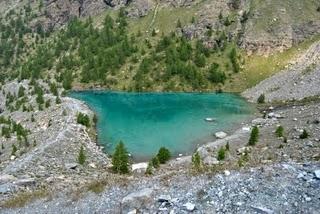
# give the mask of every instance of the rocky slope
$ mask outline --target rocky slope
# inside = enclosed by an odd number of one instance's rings
[[[260,95],[264,94],[268,102],[275,101],[300,100],[312,96],[320,96],[320,87],[318,87],[320,84],[320,44],[319,42],[312,45],[309,50],[296,61],[295,64],[290,66],[286,69],[280,72],[272,77],[267,79],[263,81],[253,88],[246,90],[248,91],[243,92],[243,96],[247,98],[251,101],[255,102]]]
[[[266,166],[238,172],[236,171],[227,171],[223,174],[215,175],[204,175],[196,176],[180,175],[170,177],[167,181],[161,178],[145,179],[127,187],[115,186],[99,195],[89,194],[85,197],[76,201],[71,201],[67,198],[60,198],[49,202],[39,201],[24,208],[17,210],[8,210],[8,212],[15,213],[54,213],[58,212],[63,213],[92,213],[93,209],[96,213],[199,213],[278,213],[282,212],[293,213],[299,212],[310,213],[316,213],[320,209],[318,196],[320,181],[316,169],[319,169],[319,164],[277,164],[270,166]]]
[[[63,97],[60,104],[55,104],[56,97],[47,92],[44,96],[46,100],[51,100],[51,106],[41,111],[15,111],[11,112],[4,106],[0,106],[2,110],[1,115],[2,118],[9,118],[13,121],[22,125],[25,129],[30,131],[26,138],[26,141],[20,141],[13,135],[9,138],[2,136],[0,140],[2,146],[0,158],[0,195],[1,201],[13,194],[20,191],[33,190],[44,186],[56,188],[64,188],[77,183],[83,183],[86,179],[99,177],[97,173],[101,168],[104,169],[109,163],[108,158],[96,144],[94,138],[86,127],[77,123],[77,114],[81,112],[92,116],[93,114],[84,103],[71,98]],[[14,81],[3,86],[0,101],[1,105],[6,104],[4,94],[17,94],[21,86],[24,86],[29,105],[37,106],[36,102],[36,98],[31,92],[32,88],[29,84],[29,80],[18,83]],[[80,166],[77,159],[81,145],[83,146],[88,160],[88,164],[84,166]],[[1,124],[0,128],[6,127],[6,124]],[[14,145],[17,151],[13,152]],[[42,87],[47,87],[44,82]],[[63,185],[60,180],[64,180]]]

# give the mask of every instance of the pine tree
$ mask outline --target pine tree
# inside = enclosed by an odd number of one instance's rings
[[[114,172],[117,173],[123,173],[121,174],[129,173],[129,156],[127,151],[122,141],[120,141],[118,145],[117,145],[114,153],[112,157],[112,163],[113,167],[112,167]]]
[[[218,155],[217,160],[221,161],[225,159],[225,148],[223,147],[221,147],[218,152]]]
[[[257,102],[260,104],[265,103],[265,96],[266,95],[262,94],[258,97]]]
[[[251,132],[250,138],[248,142],[249,147],[250,146],[254,146],[258,141],[259,134],[259,130],[257,126],[254,126]]]
[[[170,152],[167,148],[163,147],[162,146],[159,150],[158,154],[157,155],[158,158],[160,163],[163,164],[167,162],[170,158],[171,156]]]
[[[81,145],[78,157],[78,161],[80,165],[83,165],[85,163],[86,159],[86,157],[84,149],[82,145]]]

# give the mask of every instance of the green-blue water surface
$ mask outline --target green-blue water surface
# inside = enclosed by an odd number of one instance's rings
[[[215,94],[217,93],[135,93],[104,91],[81,91],[79,92],[72,92],[70,96],[84,101],[95,111],[98,117],[97,131],[98,135],[98,141],[105,149],[107,153],[112,153],[117,143],[121,140],[124,142],[130,154],[136,159],[144,160],[155,155],[160,147],[164,146],[170,149],[171,152],[175,154],[181,153],[186,154],[190,154],[198,144],[208,142],[213,139],[213,134],[218,131],[230,129],[233,125],[238,124],[248,118],[252,113],[252,107],[243,99],[237,95],[225,93]],[[207,122],[203,119],[208,118],[215,118],[216,122]]]

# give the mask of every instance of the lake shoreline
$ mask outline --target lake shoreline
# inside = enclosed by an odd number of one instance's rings
[[[135,95],[174,95],[195,95],[199,96],[204,95],[204,96],[213,95],[219,95],[223,96],[225,95],[238,96],[235,98],[241,100],[248,104],[248,110],[252,112],[245,117],[250,117],[244,120],[237,119],[235,124],[231,123],[229,127],[225,127],[221,129],[215,128],[206,134],[206,136],[201,137],[197,140],[194,140],[193,143],[189,143],[190,147],[189,151],[180,151],[172,152],[173,158],[181,156],[186,156],[190,155],[200,146],[207,144],[207,143],[215,140],[214,134],[219,131],[224,131],[230,134],[238,128],[242,124],[246,123],[252,118],[253,118],[255,113],[257,112],[255,107],[253,104],[246,102],[244,98],[235,93],[220,93],[218,94],[214,92],[212,93],[203,93],[193,92],[189,93],[185,92],[135,92],[115,91],[111,91],[97,90],[99,91],[91,90],[84,90],[80,91],[70,91],[69,96],[70,96],[76,99],[80,99],[82,102],[86,102],[86,104],[91,110],[97,114],[94,108],[85,101],[77,97],[72,96],[72,92],[73,93],[83,92],[85,96],[87,92],[89,97],[92,94],[98,93],[98,95],[109,94],[122,95],[120,94]],[[99,135],[98,127],[96,127],[96,132],[98,133],[96,142],[99,146],[103,148],[103,150],[109,157],[112,153],[107,151],[111,148],[100,142],[106,142],[103,137],[101,139],[101,135]],[[153,155],[142,155],[144,154],[138,155],[132,154],[132,161],[135,163],[149,160]],[[204,123],[204,126],[211,125],[211,124],[215,127],[217,122],[212,123]],[[204,115],[200,120],[204,120]],[[168,146],[169,151],[171,146]],[[131,154],[130,149],[128,152]],[[106,144],[110,146],[110,143]]]

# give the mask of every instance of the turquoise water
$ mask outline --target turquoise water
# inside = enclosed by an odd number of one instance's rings
[[[156,154],[159,148],[163,146],[169,148],[172,153],[176,154],[181,153],[186,154],[190,154],[198,144],[204,143],[213,140],[213,134],[218,131],[230,129],[234,125],[243,121],[251,115],[252,109],[246,101],[237,95],[224,93],[219,94],[213,93],[135,93],[102,91],[84,91],[80,92],[72,92],[69,96],[85,101],[96,113],[98,117],[97,131],[98,133],[98,142],[105,147],[106,152],[111,153],[117,143],[121,140],[124,142],[130,154],[136,159],[146,159]],[[204,119],[208,117],[215,118],[217,122],[206,122]]]

